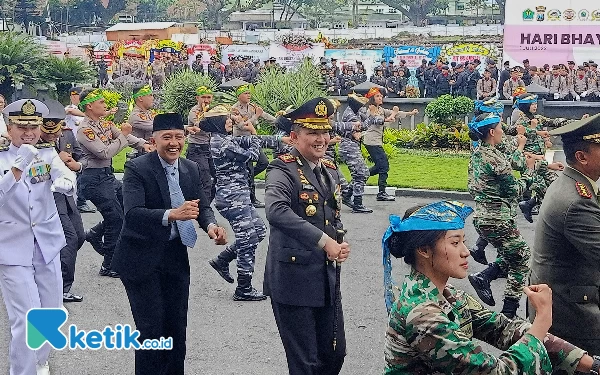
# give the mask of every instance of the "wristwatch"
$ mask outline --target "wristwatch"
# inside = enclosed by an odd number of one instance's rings
[[[590,374],[595,375],[600,375],[600,357],[598,356],[593,356],[593,361],[592,366],[590,370]]]

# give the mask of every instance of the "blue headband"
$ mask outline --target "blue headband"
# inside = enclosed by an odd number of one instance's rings
[[[482,112],[498,114],[499,116],[504,110],[504,106],[502,103],[498,102],[495,100],[489,100],[487,101],[476,101],[475,104],[475,110],[478,110]]]
[[[538,101],[538,96],[536,95],[528,95],[524,98],[518,98],[513,106],[513,108],[515,108],[520,104],[528,104],[537,103]]]
[[[394,301],[394,296],[393,289],[396,284],[393,279],[390,252],[387,242],[394,232],[401,232],[421,230],[438,230],[442,231],[464,229],[465,219],[473,212],[473,208],[456,201],[440,201],[425,206],[412,213],[409,217],[403,220],[398,215],[389,215],[390,225],[386,231],[382,239],[383,253],[384,279],[384,294],[387,311],[389,312]]]
[[[475,117],[468,125],[470,131],[477,133],[484,137],[484,136],[480,131],[481,128],[486,126],[489,125],[499,123],[501,122],[501,118],[497,115],[493,114],[491,114],[484,119],[478,122],[477,122]]]

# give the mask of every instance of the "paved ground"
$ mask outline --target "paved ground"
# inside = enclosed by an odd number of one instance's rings
[[[200,236],[197,246],[190,253],[192,279],[188,328],[187,374],[226,375],[232,374],[265,375],[280,375],[286,373],[285,356],[268,301],[240,303],[230,300],[235,287],[225,283],[206,262],[220,250],[205,237]],[[352,247],[352,254],[343,267],[342,287],[348,354],[342,373],[348,375],[382,374],[384,333],[387,320],[382,294],[381,237],[387,226],[388,215],[392,213],[402,214],[409,206],[434,200],[406,197],[391,203],[376,202],[374,196],[367,196],[365,204],[376,210],[372,215],[353,214],[345,207],[343,211],[343,220],[348,231],[347,239]],[[124,290],[119,280],[99,277],[97,273],[102,259],[86,243],[79,253],[74,292],[85,297],[84,303],[66,305],[70,315],[67,324],[75,324],[81,329],[100,329],[122,323],[134,324]],[[50,360],[53,375],[133,374],[133,351],[112,351],[104,350],[86,350],[52,352]],[[0,308],[0,374],[8,374],[8,343],[9,329],[3,303]],[[267,244],[265,239],[258,249],[255,285],[261,287]],[[528,243],[532,245],[534,225],[519,217],[518,223]],[[407,268],[403,261],[395,261],[395,276],[400,282]],[[87,229],[100,219],[98,214],[84,214],[84,223]],[[504,282],[500,281],[493,284],[496,301],[501,301]],[[476,234],[471,222],[467,226],[467,241],[469,246],[475,242]],[[454,285],[474,293],[467,279],[452,281]],[[483,266],[471,261],[470,272],[482,270]],[[490,246],[487,259],[493,259],[495,252]],[[265,210],[259,210],[263,218]]]

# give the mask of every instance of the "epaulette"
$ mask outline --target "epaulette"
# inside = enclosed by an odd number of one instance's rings
[[[591,193],[588,189],[586,185],[580,182],[576,182],[576,187],[577,191],[581,197],[588,198],[588,199],[592,198],[592,194]]]
[[[9,150],[9,146],[0,146],[0,152],[8,151]]]
[[[321,163],[325,166],[331,169],[337,170],[337,167],[334,162],[329,159],[327,159],[323,158],[322,160],[321,158]]]
[[[289,154],[283,154],[277,157],[281,160],[286,163],[289,163],[297,161],[295,156],[288,153]]]
[[[54,148],[55,146],[56,145],[52,142],[49,142],[45,143],[39,143],[35,145],[35,148],[40,149],[50,148]]]

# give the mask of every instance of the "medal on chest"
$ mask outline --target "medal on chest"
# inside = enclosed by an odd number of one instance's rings
[[[42,182],[51,180],[50,169],[51,171],[51,165],[47,164],[42,159],[36,158],[30,168],[27,172],[28,178],[29,176],[31,184],[36,184]]]

